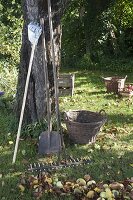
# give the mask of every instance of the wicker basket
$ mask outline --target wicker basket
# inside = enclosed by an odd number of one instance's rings
[[[126,84],[125,85],[125,86],[123,90],[119,92],[119,95],[123,97],[129,97],[129,98],[133,96],[133,83],[128,83]]]
[[[107,118],[105,114],[105,111],[101,110],[99,113],[95,112],[88,111],[84,110],[74,110],[76,111],[71,111],[65,112],[65,119],[67,130],[69,134],[69,138],[75,143],[79,144],[83,144],[94,143],[96,139],[96,135],[97,135],[102,125],[106,122]]]
[[[115,77],[107,77],[105,78],[103,77],[108,94],[109,93],[113,92],[117,94],[121,91],[122,91],[125,85],[125,81],[127,77],[126,75],[123,79],[123,77],[113,76]]]

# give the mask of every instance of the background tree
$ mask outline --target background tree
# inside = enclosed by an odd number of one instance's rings
[[[103,63],[100,63],[102,59],[105,62],[109,58],[113,59],[116,57],[120,59],[132,55],[133,43],[132,30],[133,32],[133,4],[132,0],[116,0],[118,1],[110,0],[106,1],[100,0],[89,1],[85,0],[72,0],[70,4],[69,8],[63,18],[63,44],[62,48],[63,64],[65,66],[70,66],[77,67],[79,66],[89,68],[93,68],[101,65],[103,69]],[[104,65],[110,65],[110,60],[109,59],[109,62]]]
[[[52,2],[52,8],[54,24],[54,32],[56,47],[56,52],[57,60],[56,65],[59,66],[60,60],[60,52],[59,54],[61,33],[60,24],[63,26],[62,43],[62,67],[77,67],[89,69],[115,70],[116,71],[127,70],[127,63],[131,63],[132,67],[133,44],[133,4],[132,0],[110,0],[106,1],[100,0],[89,1],[85,0],[56,0]],[[20,34],[21,36],[22,20],[22,14],[20,4],[21,0],[15,0],[7,1],[1,0],[0,5],[1,36],[0,39],[1,46],[0,51],[0,56],[1,60],[0,65],[0,73],[10,84],[14,88],[16,87],[17,69],[19,69],[19,72],[17,90],[17,112],[19,117],[20,108],[21,110],[22,99],[29,61],[29,58],[31,50],[31,45],[28,39],[27,32],[27,26],[30,21],[38,21],[41,16],[47,18],[47,0],[26,0],[22,1],[23,14],[24,18],[24,22],[22,38],[21,57],[21,63],[19,68],[19,51],[21,43]],[[46,108],[45,103],[44,78],[43,75],[41,37],[40,39],[35,53],[35,57],[32,70],[24,119],[28,122],[32,122],[38,120],[40,120],[44,117]],[[49,54],[49,38],[48,21],[46,18],[45,23],[45,29],[47,37],[48,64],[50,84],[52,89],[53,78],[52,74],[51,61]],[[2,89],[11,93],[13,91],[6,87]],[[64,15],[63,12],[67,4],[70,4],[68,6]],[[132,71],[131,67],[129,67],[128,71]],[[119,67],[123,65],[123,69]]]

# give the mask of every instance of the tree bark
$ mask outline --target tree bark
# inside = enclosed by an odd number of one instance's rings
[[[52,61],[50,51],[51,47],[50,46],[50,36],[48,22],[48,17],[47,0],[24,0],[22,4],[24,20],[22,35],[22,41],[20,61],[20,65],[18,77],[17,94],[17,104],[16,109],[17,107],[16,113],[19,118],[21,108],[24,90],[25,84],[28,68],[31,51],[31,45],[28,39],[28,31],[27,27],[30,22],[39,22],[42,17],[45,19],[45,27],[46,41],[48,60],[48,68],[49,74],[50,88],[52,89],[53,84],[53,80]],[[42,55],[43,50],[42,45],[41,36],[38,42],[38,44],[36,48],[34,56],[32,70],[29,85],[26,103],[24,117],[24,121],[26,124],[41,120],[45,117],[46,113],[46,103],[45,86],[44,71]],[[61,16],[61,11],[62,11],[61,7],[60,0],[51,0],[52,7],[54,34],[55,51],[56,59],[55,57],[56,63],[56,68],[59,68],[60,64],[60,60],[61,28],[60,22]]]

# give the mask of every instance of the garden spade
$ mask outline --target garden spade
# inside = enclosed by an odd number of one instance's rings
[[[39,141],[39,146],[38,150],[39,154],[43,155],[46,154],[59,153],[61,149],[61,138],[59,132],[60,131],[52,131],[51,113],[51,101],[49,91],[49,87],[48,72],[47,63],[46,46],[45,38],[44,25],[44,20],[42,17],[41,21],[42,29],[42,39],[43,57],[44,70],[45,82],[46,99],[47,103],[47,125],[48,123],[47,131],[45,131],[40,134]]]

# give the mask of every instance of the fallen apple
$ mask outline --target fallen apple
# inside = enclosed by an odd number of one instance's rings
[[[124,185],[120,183],[116,182],[112,183],[108,186],[113,190],[119,190],[124,188]]]
[[[79,187],[79,183],[78,185],[77,183],[73,185],[73,188],[75,188]]]
[[[101,198],[106,198],[106,192],[101,192],[100,195]]]
[[[92,199],[93,199],[93,198],[95,194],[96,193],[92,190],[90,190],[87,194],[87,198]]]
[[[100,193],[101,191],[101,189],[97,187],[94,189],[95,192]]]
[[[74,194],[82,194],[82,192],[79,188],[75,188],[74,190]]]
[[[92,177],[88,174],[87,173],[84,177],[84,180],[88,182],[91,178]]]
[[[92,186],[90,185],[95,184],[97,183],[93,180],[87,182],[87,186]]]
[[[107,184],[103,184],[104,189],[105,188],[108,188],[110,186]]]
[[[111,188],[106,188],[105,191],[106,195],[105,193],[107,199],[110,200],[112,199],[113,195],[110,189]]]
[[[119,191],[115,190],[112,190],[112,195],[113,193],[114,198],[118,198],[119,196]]]
[[[56,187],[61,188],[63,188],[63,183],[62,185],[61,181],[59,181],[56,183]]]
[[[78,184],[82,186],[85,186],[86,185],[86,181],[84,179],[80,178],[78,180],[77,178],[77,182],[76,180],[77,184]]]

